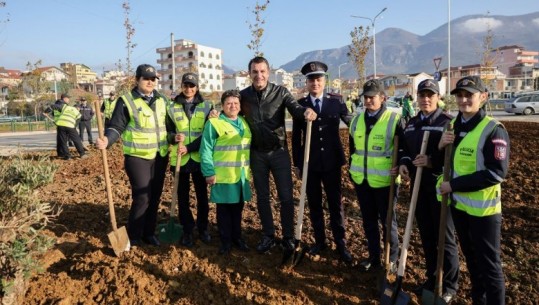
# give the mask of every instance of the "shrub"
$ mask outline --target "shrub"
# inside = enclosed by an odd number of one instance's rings
[[[53,178],[58,166],[50,161],[49,157],[25,158],[20,154],[10,158],[0,160],[0,290],[0,298],[10,293],[17,276],[21,275],[27,279],[33,272],[41,270],[36,257],[47,250],[54,244],[54,240],[43,233],[43,229],[61,212],[49,203],[41,202],[36,189],[53,181]]]

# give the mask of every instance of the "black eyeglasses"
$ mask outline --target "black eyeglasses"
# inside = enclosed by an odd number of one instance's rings
[[[183,87],[193,88],[197,86],[191,83],[183,83],[183,85],[182,83]]]
[[[143,77],[143,80],[148,81],[156,82],[156,78],[147,78]]]

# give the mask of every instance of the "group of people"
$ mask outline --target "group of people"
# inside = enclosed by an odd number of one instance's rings
[[[306,77],[307,96],[297,101],[286,88],[269,82],[269,62],[263,57],[255,57],[247,64],[252,85],[240,91],[226,90],[221,97],[221,114],[199,94],[197,74],[187,73],[182,76],[182,91],[171,103],[155,89],[158,75],[151,65],[140,65],[136,71],[136,87],[116,100],[103,139],[96,139],[96,148],[105,149],[121,138],[125,157],[125,168],[132,187],[132,202],[128,223],[128,234],[132,245],[160,245],[155,235],[157,212],[169,158],[172,171],[180,165],[179,218],[185,232],[180,242],[185,247],[193,247],[195,226],[202,243],[212,241],[208,229],[209,202],[216,203],[217,223],[221,244],[218,254],[229,254],[233,247],[243,251],[250,250],[241,233],[242,210],[245,202],[251,199],[250,181],[252,176],[262,233],[255,251],[265,254],[280,242],[285,257],[293,252],[298,242],[294,239],[294,212],[292,171],[300,178],[303,170],[308,170],[306,192],[315,242],[309,249],[309,255],[321,255],[328,247],[322,201],[322,191],[326,194],[332,235],[339,258],[348,265],[354,260],[346,245],[344,208],[342,202],[342,167],[349,163],[349,173],[358,198],[368,249],[368,258],[358,265],[366,272],[379,269],[381,265],[380,223],[384,240],[386,230],[390,230],[390,260],[394,266],[398,255],[398,238],[396,215],[387,229],[385,221],[390,205],[389,190],[391,182],[398,173],[405,179],[414,179],[417,168],[424,168],[415,216],[418,224],[426,263],[426,281],[420,288],[434,289],[440,203],[438,194],[450,194],[450,210],[446,232],[443,285],[445,302],[450,302],[458,290],[459,263],[455,235],[456,231],[472,279],[472,297],[474,304],[504,304],[504,281],[500,258],[500,237],[501,219],[500,184],[508,172],[509,138],[502,124],[487,116],[481,107],[487,101],[487,90],[479,77],[464,77],[450,94],[456,95],[459,112],[455,119],[439,108],[440,90],[436,80],[428,79],[418,84],[417,97],[420,112],[408,121],[386,108],[384,86],[379,79],[368,80],[364,85],[362,95],[365,111],[356,116],[348,110],[346,101],[324,94],[327,66],[317,61],[305,64],[301,70]],[[437,181],[442,171],[445,145],[454,144],[450,181]],[[303,164],[307,121],[312,121],[309,169],[302,168]],[[346,159],[339,131],[342,120],[349,127],[350,159]],[[285,126],[285,111],[293,115],[292,152],[290,157]],[[278,240],[273,217],[273,206],[279,206],[282,238]],[[191,178],[197,199],[196,220],[191,211],[189,194]],[[399,137],[398,167],[391,167],[395,136]],[[270,172],[274,180],[279,202],[274,205],[270,199]],[[424,131],[431,132],[426,154],[419,153]],[[447,122],[454,122],[454,133],[446,131]],[[212,188],[208,200],[207,185]]]

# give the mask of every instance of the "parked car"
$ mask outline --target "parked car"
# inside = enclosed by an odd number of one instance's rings
[[[399,114],[402,114],[402,107],[394,100],[390,98],[387,99],[385,103],[388,110],[392,111]],[[356,107],[356,111],[357,113],[361,113],[364,112],[363,101],[360,101],[358,106]]]
[[[528,95],[525,95],[513,98],[504,103],[504,110],[509,113],[514,113],[517,115],[523,114],[528,115],[534,114],[539,112],[539,94],[532,94]]]

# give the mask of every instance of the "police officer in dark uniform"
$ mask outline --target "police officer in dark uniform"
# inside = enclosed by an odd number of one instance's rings
[[[501,260],[501,184],[507,175],[510,149],[509,137],[507,131],[501,123],[486,114],[483,108],[489,93],[479,76],[469,76],[460,79],[451,94],[456,96],[459,112],[454,121],[454,133],[445,132],[440,140],[439,149],[443,149],[448,143],[453,143],[452,179],[440,183],[440,194],[449,194],[453,220],[470,275],[472,286],[471,292],[473,305],[505,305],[505,286]]]
[[[417,91],[420,112],[408,122],[404,132],[404,137],[400,139],[399,164],[399,172],[403,179],[415,181],[416,168],[423,166],[423,170],[415,214],[422,242],[426,265],[426,282],[414,291],[420,295],[423,288],[434,292],[436,275],[438,236],[440,213],[440,203],[436,196],[436,185],[437,177],[442,174],[443,166],[443,151],[438,149],[438,144],[445,127],[452,118],[449,114],[445,113],[438,105],[440,98],[440,90],[437,80],[427,79],[419,83]],[[459,265],[458,252],[455,240],[454,227],[450,213],[448,213],[444,256],[443,289],[442,297],[447,304],[456,293],[458,286]],[[422,155],[420,153],[424,131],[430,132],[426,154]]]
[[[91,121],[94,115],[94,111],[87,103],[86,98],[82,97],[81,96],[80,103],[78,109],[81,114],[81,118],[79,122],[79,134],[82,142],[83,140],[84,142],[84,130],[86,129],[88,137],[88,140],[89,144],[93,144],[93,140],[91,128]]]
[[[344,221],[344,212],[341,199],[341,168],[346,162],[342,144],[340,138],[339,126],[341,120],[348,125],[352,117],[342,99],[324,95],[327,66],[321,62],[316,61],[305,64],[300,72],[306,76],[306,85],[309,92],[308,96],[298,101],[301,106],[311,108],[318,114],[317,119],[313,121],[306,191],[310,212],[310,217],[315,236],[315,243],[310,249],[309,254],[316,255],[327,248],[322,202],[322,184],[327,197],[330,219],[330,224],[336,246],[342,261],[352,263],[352,257],[346,248]],[[292,134],[292,152],[296,175],[300,178],[303,164],[306,126],[305,120],[294,119]]]

